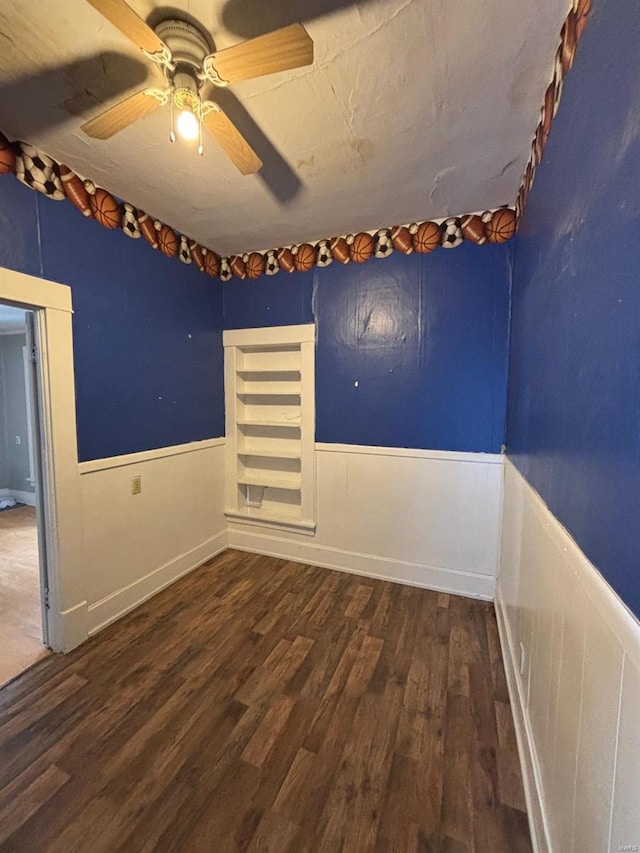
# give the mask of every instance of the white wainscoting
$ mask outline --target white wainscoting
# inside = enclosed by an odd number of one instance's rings
[[[280,530],[256,523],[228,520],[228,546],[354,573],[486,599],[493,598],[497,570],[502,481],[502,457],[498,455],[325,444],[316,444],[317,484],[317,526],[315,535]]]
[[[501,561],[496,597],[496,608],[519,743],[535,849],[557,853],[616,853],[640,848],[640,625],[509,459],[505,464],[504,514]]]
[[[227,541],[223,508],[224,484],[224,439],[215,439],[161,450],[80,464],[84,529],[84,559],[88,605],[88,633],[93,634],[163,588],[226,548]],[[142,476],[142,493],[131,495],[131,480],[137,476]]]

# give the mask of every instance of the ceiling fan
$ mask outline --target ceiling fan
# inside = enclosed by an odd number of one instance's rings
[[[262,162],[239,131],[214,100],[202,100],[201,91],[206,82],[222,87],[239,81],[311,64],[313,60],[313,42],[301,24],[294,24],[211,54],[206,31],[189,21],[173,18],[162,20],[152,30],[124,0],[86,0],[135,44],[147,57],[161,68],[167,80],[167,87],[142,89],[82,125],[81,129],[92,138],[107,139],[168,103],[171,110],[170,140],[175,142],[175,132],[188,141],[198,140],[198,152],[203,153],[202,126],[211,134],[242,174],[253,174],[261,168]],[[174,110],[179,112],[174,124]]]

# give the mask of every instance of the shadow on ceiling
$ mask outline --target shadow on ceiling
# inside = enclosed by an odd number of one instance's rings
[[[361,8],[373,0],[299,0],[276,0],[267,3],[262,0],[226,0],[221,15],[224,25],[232,32],[244,38],[251,38],[297,22],[304,23],[353,5]]]
[[[255,177],[262,181],[266,188],[280,204],[284,205],[296,198],[304,188],[303,183],[269,138],[254,120],[238,98],[228,89],[218,88],[212,93],[212,97],[238,128],[262,160],[263,166]]]
[[[19,117],[21,134],[28,142],[30,135],[54,128],[68,121],[70,116],[81,115],[89,117],[93,111],[98,111],[102,104],[145,84],[149,78],[147,64],[115,52],[106,52],[96,56],[87,57],[64,64],[41,68],[7,82],[0,82],[1,115],[6,118]]]

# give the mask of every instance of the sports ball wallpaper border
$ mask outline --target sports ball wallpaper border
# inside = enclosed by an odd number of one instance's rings
[[[82,178],[65,165],[57,162],[28,143],[20,141],[10,143],[0,131],[0,174],[14,174],[23,184],[57,201],[67,199],[86,217],[92,218],[106,229],[120,230],[129,237],[136,239],[142,237],[154,248],[170,258],[177,257],[185,264],[195,263],[201,271],[214,275],[214,271],[219,269],[219,258],[212,250],[201,246],[186,236],[175,232],[169,225],[152,218],[145,212],[126,202],[120,201],[105,189],[97,186],[90,180]]]
[[[545,92],[540,118],[531,146],[530,157],[520,186],[515,205],[517,221],[521,219],[529,194],[534,182],[536,169],[542,158],[549,136],[553,119],[557,114],[562,95],[564,79],[574,64],[577,47],[587,25],[592,6],[592,0],[573,0],[573,4],[562,26],[558,48],[556,52],[552,78]]]
[[[84,216],[92,218],[107,229],[119,230],[133,239],[142,237],[154,248],[169,258],[177,258],[185,264],[195,263],[200,271],[223,281],[232,279],[256,279],[263,275],[271,276],[279,272],[307,271],[315,266],[326,267],[334,261],[344,264],[386,258],[395,250],[404,254],[432,252],[439,247],[450,249],[458,246],[465,240],[478,244],[507,242],[516,231],[516,215],[513,209],[505,207],[483,213],[383,228],[373,232],[362,232],[269,250],[222,257],[212,249],[201,245],[127,202],[118,200],[105,189],[78,175],[65,165],[58,163],[26,142],[10,142],[0,131],[0,174],[14,174],[25,185],[55,200],[68,199]]]

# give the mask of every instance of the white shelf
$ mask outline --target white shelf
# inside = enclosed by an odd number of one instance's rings
[[[249,383],[245,382],[243,387],[236,389],[236,393],[240,396],[295,396],[300,397],[301,393],[301,382],[270,382],[257,382]]]
[[[262,427],[282,427],[300,429],[302,425],[300,421],[265,420],[245,419],[238,419],[235,423],[239,426]]]
[[[268,367],[266,368],[242,368],[236,369],[236,373],[241,376],[247,374],[265,375],[274,374],[297,374],[299,378],[302,369],[294,367],[286,367],[274,368]]]
[[[287,449],[280,450],[269,448],[258,449],[254,448],[250,449],[244,448],[240,448],[236,451],[238,456],[267,457],[271,458],[292,459],[301,459],[302,455],[300,451],[286,450]]]
[[[280,476],[277,474],[245,474],[237,476],[237,481],[239,484],[269,488],[274,488],[299,491],[302,485],[302,479],[300,475]]]
[[[270,524],[298,529],[308,534],[312,534],[316,527],[316,521],[309,519],[302,519],[266,508],[244,507],[240,509],[225,509],[225,515],[232,521],[245,524]]]

